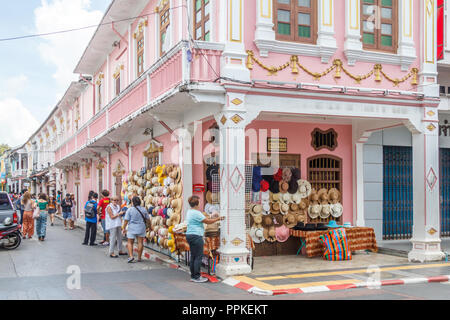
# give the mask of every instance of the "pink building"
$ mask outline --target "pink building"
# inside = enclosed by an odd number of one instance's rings
[[[42,139],[54,144],[56,168],[60,169],[57,189],[75,193],[79,203],[85,203],[89,190],[100,191],[105,188],[118,195],[123,192],[123,183],[132,172],[146,171],[155,164],[180,165],[183,177],[183,213],[189,196],[197,193],[205,204],[205,193],[196,191],[193,186],[208,185],[207,169],[216,163],[218,169],[215,184],[220,213],[227,218],[221,226],[220,259],[216,274],[223,277],[251,272],[247,262],[246,233],[253,222],[246,212],[253,202],[259,202],[258,192],[251,192],[252,167],[261,165],[268,176],[281,167],[298,168],[301,179],[306,180],[316,189],[339,189],[344,214],[336,220],[359,226],[367,225],[365,214],[369,189],[365,183],[364,145],[372,134],[393,128],[403,128],[411,134],[414,194],[411,260],[427,261],[443,258],[440,247],[439,200],[438,115],[439,93],[435,39],[437,3],[433,0],[289,0],[113,0],[74,71],[81,79],[71,85],[46,125]],[[272,245],[273,252],[287,252],[296,240]],[[216,140],[211,143],[211,133],[216,133]],[[329,218],[312,222],[327,222]]]

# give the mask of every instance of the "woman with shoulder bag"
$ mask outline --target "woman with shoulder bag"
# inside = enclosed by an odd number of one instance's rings
[[[109,231],[110,236],[109,247],[109,254],[111,258],[118,258],[118,255],[115,254],[115,248],[117,247],[120,255],[125,255],[128,253],[123,252],[122,243],[122,216],[126,213],[121,210],[120,201],[119,197],[116,196],[111,198],[111,203],[106,207],[105,218],[105,229]]]
[[[126,212],[124,220],[123,232],[124,236],[126,232],[128,241],[127,246],[129,255],[128,262],[129,263],[135,262],[133,255],[133,248],[135,239],[137,238],[138,244],[138,262],[142,261],[143,246],[143,242],[146,235],[146,219],[150,219],[147,210],[141,206],[141,200],[138,196],[134,196],[132,200],[133,207],[130,207]]]
[[[33,212],[36,207],[36,206],[35,202],[31,199],[31,195],[29,191],[25,192],[22,198],[22,203],[24,207],[23,224],[23,239],[31,239],[34,233],[34,225]]]

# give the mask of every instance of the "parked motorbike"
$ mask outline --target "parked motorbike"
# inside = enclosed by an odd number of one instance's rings
[[[6,218],[3,225],[0,225],[0,247],[1,247],[7,250],[12,250],[17,248],[20,244],[22,239],[22,235],[20,230],[22,225],[18,224],[12,224],[11,218]]]

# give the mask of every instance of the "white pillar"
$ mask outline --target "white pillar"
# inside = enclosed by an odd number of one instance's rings
[[[246,67],[246,60],[247,56],[244,43],[244,18],[245,14],[244,9],[244,0],[227,0],[223,1],[227,4],[227,21],[226,25],[228,30],[225,44],[225,48],[222,55],[221,68],[221,76],[237,80],[246,81],[250,81],[250,71]]]
[[[192,148],[194,133],[194,126],[189,126],[186,128],[177,129],[178,151],[179,160],[178,162],[181,169],[182,174],[183,188],[182,195],[184,203],[182,215],[184,217],[187,206],[187,201],[193,194],[193,169],[192,152]]]
[[[217,266],[216,271],[219,277],[224,278],[239,274],[246,274],[251,272],[251,268],[247,263],[248,250],[246,248],[245,200],[245,147],[246,143],[245,134],[245,128],[256,116],[246,111],[245,106],[245,95],[241,94],[229,94],[228,99],[228,105],[223,108],[222,112],[216,115],[216,120],[219,126],[220,136],[220,214],[226,218],[221,223],[220,248],[219,247],[220,258],[220,262]]]
[[[409,261],[420,261],[420,262],[441,260],[444,256],[440,244],[440,199],[439,176],[439,146],[438,125],[434,122],[437,118],[437,109],[425,108],[424,112],[423,127],[421,132],[413,132],[412,139],[413,147],[413,236],[411,240],[413,247],[408,256]]]
[[[345,40],[344,49],[349,65],[354,65],[356,61],[355,57],[358,52],[362,51],[362,46],[360,28],[360,0],[345,0]]]
[[[318,19],[318,34],[317,43],[321,48],[321,57],[322,63],[329,63],[329,59],[333,56],[337,48],[336,37],[335,39],[334,23],[335,19],[334,14],[334,0],[318,0],[318,8],[319,12]]]

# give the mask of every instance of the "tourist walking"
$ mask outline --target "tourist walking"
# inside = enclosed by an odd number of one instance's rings
[[[43,193],[41,193],[38,200],[37,204],[40,210],[40,215],[36,219],[36,231],[38,238],[40,241],[44,241],[46,234],[47,219],[48,203],[47,195]]]
[[[62,193],[63,192],[59,191],[58,190],[56,198],[57,206],[57,211],[59,215],[61,215],[62,209],[61,205],[62,201]]]
[[[110,236],[109,241],[109,254],[111,258],[116,258],[120,255],[126,255],[127,253],[123,252],[122,239],[122,217],[126,212],[121,211],[120,198],[116,196],[111,198],[111,203],[106,207],[105,218],[105,226],[108,231]],[[118,251],[118,255],[115,254],[116,247]]]
[[[125,215],[124,220],[123,235],[126,233],[128,241],[127,245],[129,257],[128,259],[128,263],[132,263],[136,261],[133,256],[133,252],[134,242],[137,238],[138,246],[138,262],[142,261],[143,246],[143,242],[146,235],[146,225],[145,220],[149,218],[148,212],[145,208],[141,206],[141,199],[136,196],[132,198],[132,207],[128,208]]]
[[[226,219],[224,217],[212,218],[208,218],[200,211],[199,204],[199,196],[191,196],[188,200],[190,207],[187,211],[185,220],[187,224],[186,239],[190,248],[190,263],[191,281],[199,283],[208,281],[207,278],[202,277],[200,273],[203,255],[203,249],[204,245],[203,241],[204,231],[204,224],[212,224],[218,221]]]
[[[36,206],[35,202],[31,199],[31,194],[27,190],[22,197],[22,204],[24,208],[23,219],[23,239],[31,239],[34,233],[34,227],[33,210],[34,210]]]
[[[71,199],[71,197],[69,193],[67,193],[65,198],[62,200],[61,205],[63,217],[64,225],[64,229],[67,230],[67,223],[70,222],[72,214],[72,210],[73,203]]]
[[[108,229],[106,226],[105,216],[106,216],[105,212],[106,208],[110,203],[109,192],[108,190],[103,190],[101,194],[102,194],[103,198],[99,201],[98,206],[98,213],[100,222],[103,230],[104,236],[103,240],[100,244],[105,246],[109,245],[109,241],[110,241],[109,237],[110,235]]]
[[[98,222],[97,215],[98,217],[97,208],[98,193],[94,193],[89,196],[88,200],[85,205],[84,210],[86,225],[85,236],[83,244],[84,245],[96,246],[97,244],[95,242],[97,231],[97,220]]]
[[[71,196],[71,200],[73,204],[73,205],[71,209],[71,219],[69,220],[70,230],[73,230],[75,225],[75,221],[77,220],[76,207],[77,204],[75,198],[75,196],[72,192]]]
[[[55,197],[53,195],[49,197],[48,206],[48,216],[49,214],[51,226],[54,226],[54,214],[55,216],[57,206]]]

